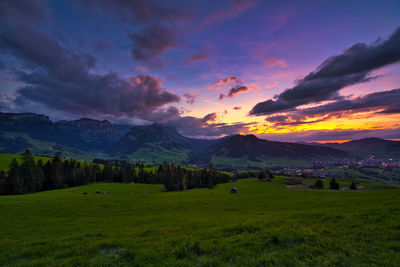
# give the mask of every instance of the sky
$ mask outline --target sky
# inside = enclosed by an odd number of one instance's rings
[[[209,1],[117,0],[62,0],[58,1],[34,0],[2,0],[0,4],[0,112],[30,112],[44,114],[55,120],[86,117],[133,125],[159,123],[174,127],[185,136],[201,138],[215,138],[235,134],[253,134],[268,140],[309,142],[314,141],[350,140],[372,137],[400,140],[400,2],[396,0],[370,1],[280,1],[234,0]]]

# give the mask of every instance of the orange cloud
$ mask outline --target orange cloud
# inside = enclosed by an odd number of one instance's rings
[[[240,78],[234,76],[230,76],[228,77],[214,82],[209,85],[208,90],[212,89],[219,90],[221,89],[223,85],[228,85],[226,84],[234,83],[238,84],[242,83],[243,80]]]
[[[284,68],[288,67],[288,65],[285,60],[280,60],[273,57],[268,57],[270,58],[265,58],[264,60],[264,64],[269,67],[280,66],[278,67]]]
[[[275,86],[279,83],[275,81],[275,82],[268,84],[264,87],[267,89]]]

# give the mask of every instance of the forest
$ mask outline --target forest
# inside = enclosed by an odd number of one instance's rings
[[[22,157],[22,163],[18,164],[17,160],[13,159],[7,172],[0,170],[0,194],[5,195],[10,195],[25,194],[49,190],[73,187],[94,183],[131,183],[154,184],[163,184],[166,191],[174,191],[191,189],[196,188],[212,188],[221,183],[225,183],[231,181],[233,177],[215,170],[210,163],[209,169],[187,169],[173,163],[163,163],[154,171],[145,169],[143,164],[139,164],[135,165],[127,162],[117,162],[113,165],[106,160],[103,165],[93,163],[81,162],[74,159],[62,159],[61,153],[57,153],[53,159],[44,163],[40,158],[36,163],[30,151],[26,150]]]

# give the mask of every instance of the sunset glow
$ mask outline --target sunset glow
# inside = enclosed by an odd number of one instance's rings
[[[216,138],[237,133],[248,134],[285,141],[326,141],[312,139],[315,134],[331,140],[333,134],[341,132],[343,140],[374,136],[389,139],[400,139],[400,16],[400,2],[387,0],[378,7],[374,1],[366,1],[362,7],[355,3],[323,5],[314,0],[305,7],[301,3],[229,0],[194,3],[140,1],[132,5],[124,1],[101,1],[97,5],[90,1],[56,1],[48,5],[44,2],[31,10],[19,10],[16,16],[11,6],[1,19],[0,60],[0,111],[5,112],[34,112],[49,115],[53,121],[83,117],[127,123],[132,125],[158,123],[172,126],[189,137]],[[66,28],[62,31],[56,30],[61,26]]]

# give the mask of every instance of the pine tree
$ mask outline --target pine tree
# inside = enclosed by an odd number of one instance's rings
[[[103,181],[111,181],[112,179],[113,174],[112,171],[112,167],[110,163],[109,162],[105,162],[103,170]]]
[[[19,174],[19,168],[17,160],[14,158],[10,164],[9,166],[9,170],[5,178],[4,183],[4,190],[5,194],[9,195],[13,195],[18,194],[22,191],[20,187],[21,187],[20,180],[18,176]]]
[[[22,193],[28,193],[37,192],[42,190],[43,176],[43,174],[40,168],[36,165],[33,157],[29,150],[26,150],[24,154],[23,155],[23,161],[19,169],[21,179],[22,183]]]
[[[5,172],[1,170],[0,173],[0,195],[4,195],[6,194],[4,186],[5,186],[5,182],[6,176]]]
[[[43,165],[42,169],[43,177],[44,177],[43,186],[43,190],[48,190],[52,189],[52,183],[50,175],[51,175],[51,171],[52,165],[50,161],[48,161]]]
[[[60,152],[57,152],[53,160],[52,161],[50,173],[50,188],[53,189],[65,187],[65,185],[63,183],[64,178],[63,171],[63,166]]]

